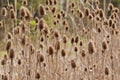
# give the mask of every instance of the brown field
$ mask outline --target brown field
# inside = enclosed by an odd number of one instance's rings
[[[101,9],[100,4],[98,0],[87,1],[89,0],[79,0],[76,2],[70,2],[67,0],[66,4],[59,6],[62,4],[56,0],[46,0],[44,4],[40,4],[35,12],[34,7],[28,6],[27,0],[22,0],[20,8],[21,9],[17,9],[17,3],[15,0],[14,5],[10,4],[8,8],[4,7],[1,8],[0,23],[0,31],[3,31],[2,36],[3,39],[0,45],[1,48],[0,53],[0,80],[120,80],[120,13],[118,8],[111,3],[105,3]]]

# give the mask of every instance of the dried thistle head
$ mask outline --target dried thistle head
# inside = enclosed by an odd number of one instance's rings
[[[9,51],[12,46],[12,44],[11,40],[8,40],[6,47],[7,53]]]
[[[67,41],[67,38],[64,34],[63,39],[63,43],[65,43],[66,45]]]
[[[44,29],[43,28],[45,27],[45,22],[43,18],[41,18],[39,22],[39,29],[40,31]]]
[[[102,9],[100,9],[99,12],[99,17],[102,18],[104,17],[104,13]]]
[[[66,53],[65,49],[62,49],[61,52],[62,57],[65,57]]]
[[[10,9],[10,18],[14,20],[16,17],[16,15],[14,9]]]
[[[49,55],[53,55],[55,52],[55,50],[53,46],[49,46],[49,47],[48,51]]]
[[[109,3],[108,6],[108,10],[112,11],[114,8],[113,4],[111,3]]]
[[[74,40],[75,41],[73,37],[71,39],[71,44],[74,44]]]
[[[1,10],[1,15],[4,17],[8,16],[7,15],[7,10],[4,6]]]
[[[42,54],[41,55],[39,51],[37,54],[37,59],[38,63],[42,63],[44,60],[44,56]]]
[[[71,66],[74,70],[76,68],[76,64],[74,60],[71,60]]]
[[[35,78],[39,80],[40,78],[40,73],[37,72],[35,75]]]
[[[18,65],[21,65],[21,59],[18,59]]]
[[[3,67],[6,63],[6,60],[4,59],[1,60],[1,64]]]
[[[55,30],[54,32],[54,36],[55,38],[59,38],[60,36],[59,32],[57,31],[59,30]]]
[[[83,42],[81,40],[79,44],[81,45],[79,46],[83,46]]]
[[[75,39],[75,40],[76,45],[79,41],[79,36],[76,36]]]
[[[34,54],[35,52],[35,47],[31,44],[30,43],[29,50],[30,55]]]
[[[13,48],[12,47],[9,51],[9,57],[11,60],[15,57],[15,53]]]
[[[22,0],[22,5],[27,6],[28,4],[27,0]]]
[[[7,39],[12,39],[12,34],[9,32],[7,35]]]
[[[118,14],[119,14],[120,11],[119,10],[116,6],[113,11]]]
[[[78,50],[78,49],[75,45],[74,50],[76,53]]]
[[[51,10],[53,14],[56,12],[56,7],[53,7],[52,10]]]
[[[84,48],[81,52],[81,56],[84,57],[86,56]]]
[[[32,17],[32,15],[29,9],[27,8],[25,8],[25,12],[26,12],[25,18],[26,20],[30,20]]]
[[[41,4],[39,7],[39,14],[40,16],[44,16],[46,13],[44,8]]]
[[[55,47],[56,51],[60,50],[61,46],[61,44],[60,40],[57,40],[56,45],[55,43]]]
[[[93,41],[91,39],[90,42],[88,44],[88,50],[89,54],[91,54],[95,53],[95,45]]]
[[[107,66],[105,69],[105,75],[109,76],[107,75],[109,75],[109,70]]]
[[[106,41],[104,40],[102,43],[102,48],[103,50],[107,50],[108,49],[108,45]]]
[[[90,9],[89,8],[85,8],[85,16],[88,17],[90,13]]]
[[[39,18],[37,17],[35,17],[35,21],[37,25],[39,22]]]
[[[13,4],[10,4],[9,7],[9,9],[14,9],[14,8]]]
[[[25,7],[21,6],[20,11],[20,16],[23,18],[25,18],[26,14],[27,15]]]

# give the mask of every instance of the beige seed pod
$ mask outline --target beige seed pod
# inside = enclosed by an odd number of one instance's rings
[[[71,60],[71,66],[74,70],[76,68],[76,64],[74,60]]]
[[[93,41],[91,39],[90,42],[88,44],[88,50],[89,54],[91,54],[95,53],[95,45]]]
[[[1,10],[1,15],[4,17],[8,16],[7,15],[7,10],[4,6]]]
[[[10,18],[14,20],[16,17],[16,15],[14,9],[10,9]]]
[[[3,27],[3,24],[1,20],[0,23],[0,28]]]
[[[40,17],[44,16],[46,13],[44,7],[45,6],[40,5],[39,7],[39,11],[38,9]]]

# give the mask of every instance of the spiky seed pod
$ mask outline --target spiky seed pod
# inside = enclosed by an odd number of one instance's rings
[[[74,47],[74,51],[77,52],[78,50],[78,48],[76,47]]]
[[[12,34],[9,32],[7,36],[7,39],[12,39]]]
[[[58,4],[57,3],[57,2],[58,1],[54,0],[54,5]]]
[[[93,20],[93,15],[91,14],[88,16],[89,20]]]
[[[112,11],[114,8],[113,4],[111,3],[109,3],[108,6],[108,10]]]
[[[12,47],[9,51],[9,57],[11,60],[15,57],[15,53],[13,48]]]
[[[7,10],[4,6],[1,10],[1,15],[4,17],[8,16],[7,15]]]
[[[59,12],[57,15],[58,20],[59,19],[61,19],[61,14]]]
[[[44,56],[42,54],[38,53],[37,56],[37,61],[41,63],[44,61]]]
[[[107,43],[108,42],[104,41],[102,43],[102,49],[105,50],[108,48]]]
[[[108,26],[109,22],[108,24],[108,20],[104,20],[103,24],[104,26]]]
[[[3,67],[6,63],[6,60],[4,59],[1,60],[1,64]]]
[[[84,57],[86,56],[85,51],[86,50],[82,50],[81,52],[81,56]]]
[[[40,16],[44,16],[46,13],[44,8],[41,4],[39,7],[39,14]]]
[[[67,41],[67,38],[64,34],[63,39],[63,43],[65,43],[66,45]]]
[[[49,0],[49,4],[52,5],[53,5],[53,1],[51,0]]]
[[[84,68],[84,71],[87,72],[87,68]]]
[[[113,23],[113,22],[110,18],[109,23],[110,28],[111,27]]]
[[[85,16],[88,17],[90,13],[90,9],[89,8],[85,8]]]
[[[49,3],[49,0],[46,0],[46,5],[50,4]]]
[[[42,43],[44,41],[44,37],[42,36],[40,40]]]
[[[30,55],[31,55],[35,53],[35,49],[33,45],[31,44],[29,47],[30,53],[29,51]]]
[[[83,0],[85,4],[86,3],[87,3],[88,0]]]
[[[79,11],[79,16],[80,18],[84,18],[84,15],[82,11]]]
[[[60,35],[58,31],[56,29],[54,32],[54,37],[59,38]]]
[[[102,9],[100,9],[99,12],[99,17],[102,18],[104,17],[104,13]]]
[[[74,70],[76,68],[76,64],[74,60],[71,60],[71,66]]]
[[[105,69],[105,75],[109,76],[107,75],[109,75],[109,70],[107,66]]]
[[[45,26],[44,30],[43,28],[43,32],[45,33],[45,37],[48,33],[49,34],[50,31],[49,30],[48,26]]]
[[[18,59],[18,65],[21,65],[21,59]]]
[[[65,30],[68,31],[69,27],[67,26],[65,26]]]
[[[100,32],[101,34],[101,28],[100,27],[97,29],[99,34]]]
[[[71,40],[71,44],[73,44],[75,40],[74,39],[72,36]]]
[[[63,49],[62,48],[61,53],[62,57],[65,57],[66,53],[67,52]]]
[[[93,41],[90,41],[88,44],[88,50],[89,54],[91,54],[95,53],[95,46]]]
[[[21,41],[21,43],[24,47],[26,44],[26,37],[27,36],[23,35]]]
[[[114,29],[116,29],[116,24],[114,22],[112,25],[113,30]]]
[[[32,18],[32,14],[30,12],[28,8],[25,8],[26,13],[25,18],[26,20],[30,20]]]
[[[35,76],[35,78],[39,80],[40,78],[40,74],[37,72]]]
[[[53,24],[56,25],[57,23],[56,19]]]
[[[22,6],[20,9],[20,15],[22,18],[26,16],[27,15],[26,12],[25,7]]]
[[[51,10],[53,14],[56,12],[56,7],[53,7],[52,10]]]
[[[19,27],[15,27],[14,32],[15,35],[20,34],[20,28]]]
[[[27,6],[28,4],[27,0],[22,0],[22,5]]]
[[[3,24],[1,20],[0,23],[0,28],[3,27]]]
[[[43,44],[39,44],[39,46],[42,50],[43,48]]]
[[[74,8],[75,7],[75,3],[71,3],[71,7]]]
[[[39,23],[39,18],[37,17],[35,17],[35,22],[38,23]]]
[[[67,25],[67,23],[65,19],[63,22],[63,25]]]
[[[43,28],[45,27],[45,22],[43,18],[41,18],[39,22],[39,29],[40,31],[44,29]]]
[[[53,46],[49,46],[49,47],[48,51],[49,55],[53,55],[55,51]]]
[[[83,42],[81,40],[79,44],[81,45],[79,46],[83,46]]]
[[[9,9],[14,9],[14,8],[13,4],[10,4],[9,7]]]
[[[60,50],[61,46],[61,43],[58,39],[55,45],[55,47],[56,51]]]
[[[79,36],[76,36],[75,39],[75,40],[76,45],[79,41]]]
[[[6,50],[9,51],[12,45],[12,43],[9,39],[6,46]]]
[[[116,6],[114,9],[114,10],[115,13],[119,14],[119,10]]]
[[[11,19],[15,19],[16,17],[14,9],[10,9],[10,17]]]

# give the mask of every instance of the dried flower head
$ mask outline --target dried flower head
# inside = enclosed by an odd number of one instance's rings
[[[108,10],[112,11],[114,8],[113,4],[111,3],[109,3],[108,6]]]
[[[107,75],[109,75],[109,70],[107,66],[105,69],[105,75],[109,76]]]
[[[81,52],[81,56],[84,57],[86,56],[85,51],[86,50],[82,50]]]
[[[49,47],[48,51],[49,55],[53,55],[55,51],[53,46],[49,46]]]
[[[71,40],[71,44],[75,43],[74,42],[74,38],[72,36]]]
[[[10,17],[11,19],[15,19],[16,17],[14,9],[10,9]]]
[[[6,50],[9,51],[12,46],[12,43],[9,39],[6,46]]]
[[[40,78],[40,74],[37,72],[35,76],[35,78],[39,80]]]
[[[26,7],[21,6],[20,11],[20,15],[23,19],[27,14],[25,8]]]
[[[7,10],[4,6],[1,10],[1,15],[4,17],[8,16],[7,15]]]
[[[12,59],[15,57],[15,53],[13,48],[12,47],[9,51],[9,58]]]
[[[95,46],[93,41],[91,40],[88,44],[88,50],[89,54],[91,54],[95,53]]]
[[[62,48],[61,53],[62,57],[65,57],[66,53],[67,52],[63,49]]]
[[[40,31],[44,29],[43,28],[45,27],[45,22],[43,18],[41,18],[39,22],[39,29]]]
[[[102,49],[105,50],[108,48],[107,42],[104,40],[102,43]]]
[[[61,46],[61,44],[60,40],[57,40],[56,45],[55,43],[55,47],[56,51],[60,50]]]
[[[9,9],[14,9],[14,8],[13,4],[10,4],[9,7]]]
[[[0,23],[0,28],[3,27],[3,24],[1,20]]]
[[[22,0],[22,5],[27,6],[28,4],[27,0]]]
[[[21,65],[21,59],[18,59],[18,65]]]
[[[88,17],[90,13],[90,9],[89,8],[85,8],[85,16],[87,16]]]
[[[41,4],[39,7],[39,14],[40,16],[44,16],[46,13],[44,8]]]
[[[58,31],[56,29],[54,32],[54,37],[59,38],[60,35]]]
[[[74,70],[76,68],[76,64],[74,60],[71,60],[71,66]]]

